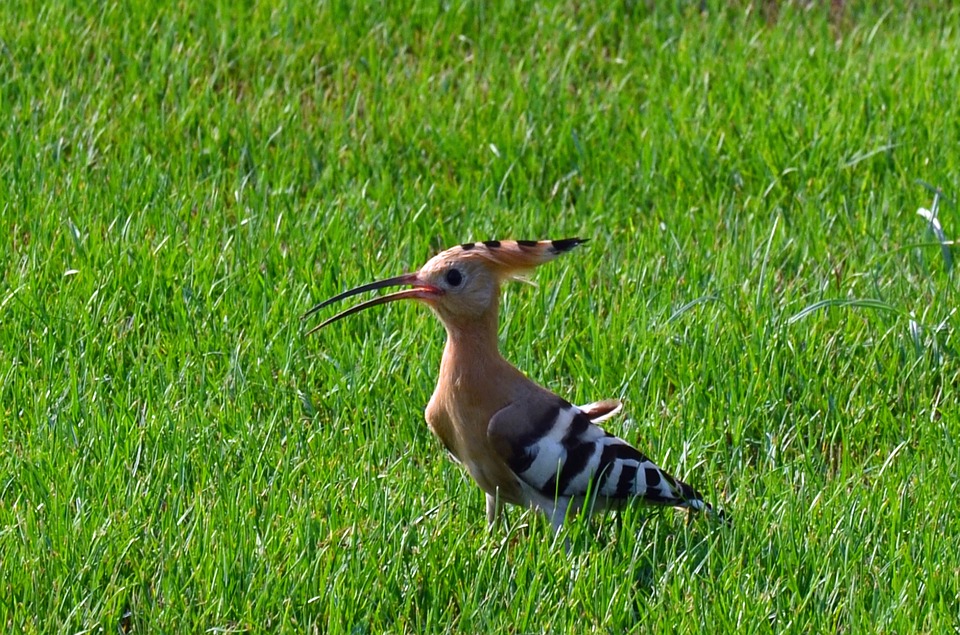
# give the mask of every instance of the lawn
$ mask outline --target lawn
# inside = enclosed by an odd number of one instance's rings
[[[404,7],[328,2],[79,2],[12,0],[0,17],[0,630],[27,633],[436,633],[730,632],[745,633],[945,633],[960,629],[960,319],[956,256],[916,210],[936,206],[947,240],[960,233],[960,10],[931,3],[832,3],[833,7],[705,2],[416,3]],[[351,286],[414,269],[445,247],[472,240],[589,237],[588,244],[537,270],[533,285],[511,284],[503,294],[500,345],[505,356],[535,380],[577,404],[617,396],[629,414],[606,424],[731,514],[730,526],[638,506],[616,515],[572,519],[557,542],[544,519],[514,508],[505,527],[487,532],[481,493],[432,436],[422,419],[436,376],[445,333],[424,306],[393,304],[354,316],[307,338],[300,317],[312,304]]]

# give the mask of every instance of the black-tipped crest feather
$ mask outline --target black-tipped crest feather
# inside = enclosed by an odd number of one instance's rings
[[[575,238],[560,239],[551,241],[551,247],[554,252],[559,254],[569,251],[578,246],[588,241],[589,239],[575,237]]]

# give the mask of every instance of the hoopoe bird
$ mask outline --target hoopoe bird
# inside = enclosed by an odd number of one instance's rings
[[[432,432],[486,494],[486,522],[493,527],[505,503],[540,509],[558,532],[567,516],[591,504],[590,510],[618,509],[636,498],[649,504],[712,512],[712,508],[694,488],[669,475],[633,446],[596,425],[621,411],[619,400],[605,400],[577,407],[532,381],[501,356],[498,344],[498,309],[501,282],[518,277],[587,241],[572,237],[564,240],[521,241],[490,241],[458,245],[435,256],[417,271],[359,286],[313,306],[301,319],[305,319],[332,303],[368,291],[395,286],[410,287],[362,303],[337,314],[310,330],[309,335],[343,318],[373,306],[405,299],[419,300],[429,306],[443,324],[447,333],[438,382],[424,415]]]

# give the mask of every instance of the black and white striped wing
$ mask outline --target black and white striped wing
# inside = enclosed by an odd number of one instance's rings
[[[509,466],[521,481],[549,499],[582,497],[590,493],[615,503],[633,498],[641,498],[651,504],[685,507],[699,510],[709,507],[698,492],[664,472],[648,458],[624,440],[612,435],[593,423],[590,417],[578,408],[558,398],[555,406],[547,408],[532,420],[516,421],[521,409],[512,405],[499,412],[493,419],[488,430],[494,444],[503,454]]]

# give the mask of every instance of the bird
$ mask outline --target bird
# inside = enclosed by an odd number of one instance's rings
[[[374,306],[407,299],[426,303],[447,330],[437,385],[424,412],[430,430],[484,492],[487,524],[491,529],[502,516],[505,503],[535,509],[546,515],[556,534],[568,519],[588,505],[587,511],[619,510],[636,500],[649,504],[714,514],[713,508],[696,489],[667,473],[633,445],[597,425],[622,412],[622,402],[611,398],[577,407],[527,377],[500,354],[498,338],[499,297],[502,284],[512,279],[525,279],[533,269],[589,241],[577,237],[554,240],[492,240],[459,244],[436,255],[415,271],[355,287],[314,305],[301,318],[305,320],[331,304],[362,293],[390,287],[407,287],[363,302],[332,316],[308,331],[307,336],[344,318]]]

